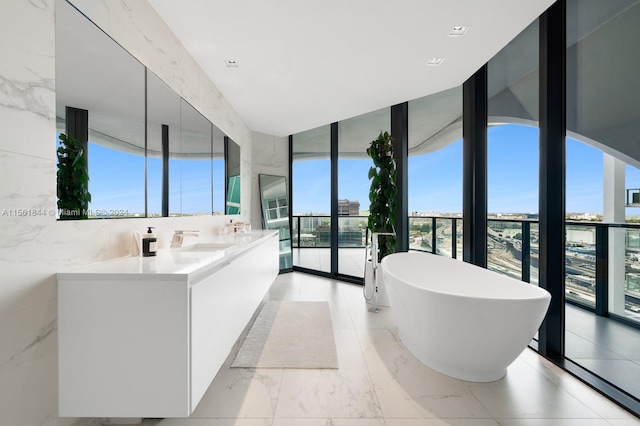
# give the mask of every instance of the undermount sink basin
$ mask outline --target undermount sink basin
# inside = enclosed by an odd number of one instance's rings
[[[233,247],[237,245],[233,243],[198,243],[192,245],[183,247],[180,251],[185,252],[212,252],[225,250]]]

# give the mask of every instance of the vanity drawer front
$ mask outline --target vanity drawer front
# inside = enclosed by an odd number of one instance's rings
[[[213,380],[234,346],[238,338],[252,317],[278,273],[278,238],[271,238],[233,261],[209,277],[191,287],[191,410],[193,411]]]
[[[59,404],[59,412],[62,417],[175,417],[188,415],[188,293],[184,282],[164,281],[117,281],[97,280],[91,281],[71,280],[58,283]]]

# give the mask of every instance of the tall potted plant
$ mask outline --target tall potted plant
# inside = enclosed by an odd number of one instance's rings
[[[371,181],[369,194],[370,206],[368,220],[368,228],[373,233],[393,233],[396,218],[397,192],[397,173],[395,160],[393,156],[393,137],[387,132],[381,132],[377,139],[373,140],[366,152],[371,158],[374,164],[369,171],[368,176]],[[379,240],[379,250],[378,261],[385,256],[396,251],[396,240],[394,236],[380,235]]]
[[[91,200],[91,195],[89,192],[89,174],[87,164],[86,154],[82,145],[75,137],[60,133],[60,145],[57,151],[57,194],[58,200],[57,204],[60,214],[60,220],[77,219],[86,219],[88,216],[88,205]]]

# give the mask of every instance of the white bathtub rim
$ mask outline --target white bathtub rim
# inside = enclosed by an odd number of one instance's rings
[[[471,296],[432,289],[428,287],[422,286],[406,280],[390,270],[386,265],[385,258],[381,260],[381,268],[384,274],[389,276],[405,285],[427,292],[444,296],[466,300],[470,299],[475,300],[479,299],[486,300],[504,301],[531,300],[551,300],[551,295],[547,290],[538,286],[503,275],[489,269],[481,268],[486,272],[494,274],[501,279],[506,278],[514,281],[513,285],[531,286],[534,294],[526,297],[495,297],[491,295],[477,295]],[[442,256],[437,254],[427,253],[412,253],[410,254],[423,255]],[[442,257],[446,260],[451,258]]]

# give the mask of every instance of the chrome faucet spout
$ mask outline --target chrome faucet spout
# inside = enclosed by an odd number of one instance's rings
[[[181,247],[184,239],[184,237],[190,236],[197,237],[199,236],[199,231],[195,230],[175,230],[172,238],[170,247],[173,248]]]

